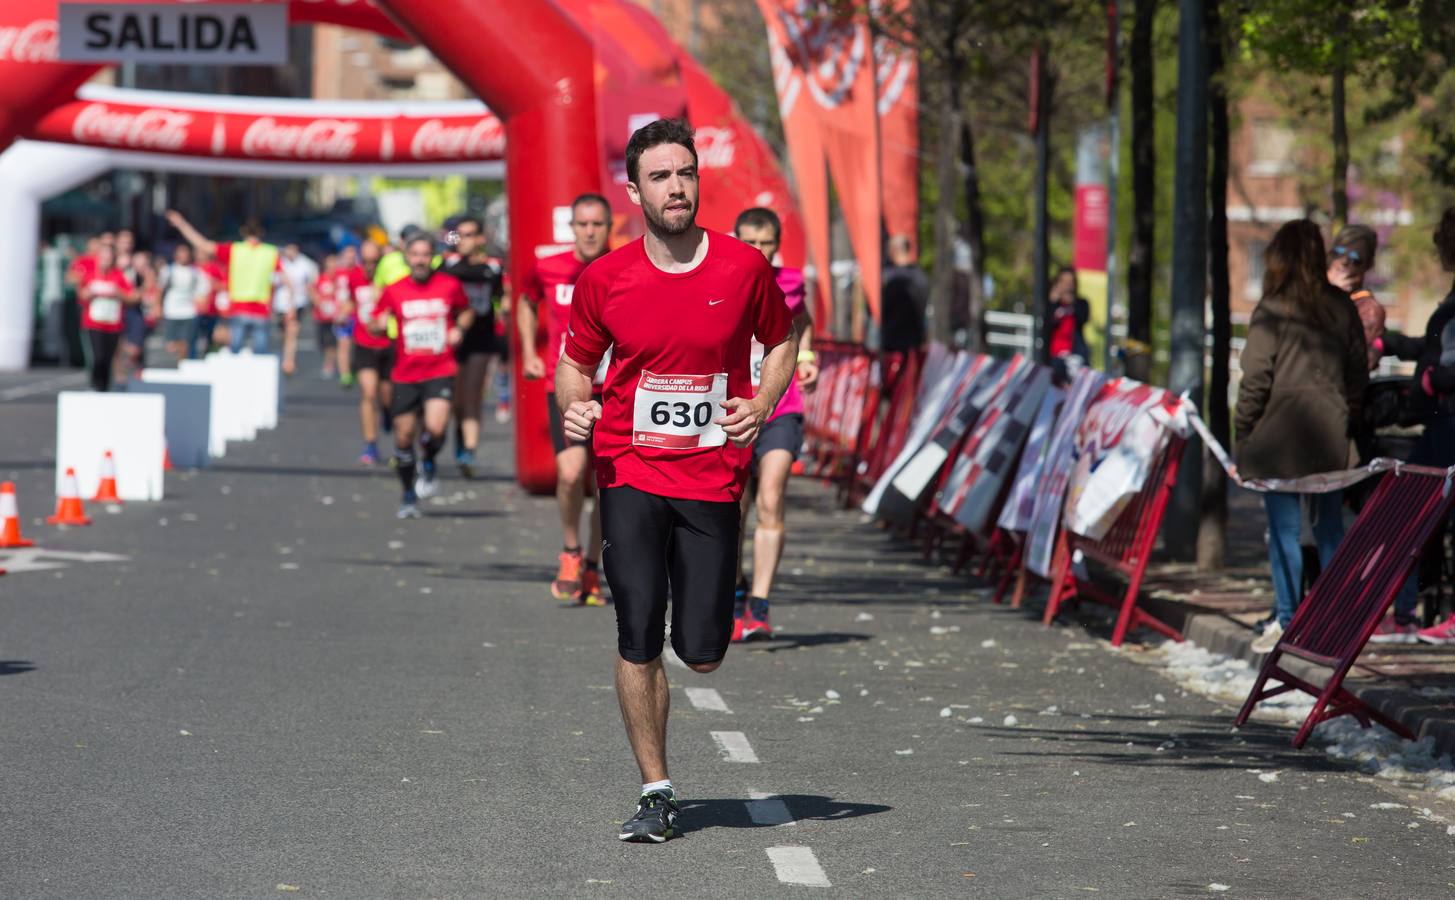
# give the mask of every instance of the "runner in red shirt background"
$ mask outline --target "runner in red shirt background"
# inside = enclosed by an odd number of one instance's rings
[[[333,254],[325,255],[319,276],[309,290],[309,299],[316,328],[316,339],[322,355],[321,377],[327,381],[337,376],[338,349],[335,328],[341,314],[339,283],[338,257]]]
[[[419,518],[417,499],[432,497],[437,491],[435,457],[443,445],[453,403],[453,388],[458,367],[454,351],[475,317],[459,280],[433,269],[434,243],[427,235],[410,239],[403,251],[411,273],[383,290],[367,324],[372,336],[385,335],[391,315],[398,323],[392,375],[394,386],[392,406],[397,471],[404,491],[398,518]],[[415,441],[417,436],[423,456],[416,481]]]
[[[352,373],[359,386],[359,415],[364,446],[359,463],[370,467],[381,461],[377,443],[382,407],[387,428],[387,413],[393,398],[391,375],[393,359],[392,342],[386,333],[373,334],[368,326],[373,318],[379,290],[372,282],[382,251],[378,244],[367,241],[360,249],[361,265],[346,272],[349,297],[345,312],[353,318],[351,359]]]
[[[526,379],[546,379],[548,418],[556,458],[557,476],[556,493],[563,531],[563,545],[551,591],[557,600],[589,605],[605,605],[600,586],[599,562],[601,541],[600,503],[591,504],[589,538],[583,550],[580,534],[580,522],[591,477],[588,445],[566,439],[554,390],[556,365],[564,349],[575,282],[587,265],[606,253],[612,218],[608,201],[599,194],[584,194],[573,200],[571,226],[573,237],[573,249],[539,259],[522,279],[517,321],[522,352],[522,373]],[[544,346],[540,345],[538,322],[545,324]]]
[[[556,372],[556,393],[568,439],[594,441],[604,537],[603,566],[616,603],[619,658],[616,669],[617,698],[643,781],[636,812],[619,830],[621,840],[659,843],[673,836],[680,811],[665,763],[669,689],[661,658],[670,589],[673,651],[693,670],[705,674],[719,667],[731,638],[742,492],[753,443],[793,376],[795,351],[791,318],[769,263],[760,252],[724,234],[708,232],[694,224],[698,203],[697,157],[690,127],[682,121],[659,120],[633,133],[625,153],[629,197],[643,208],[647,235],[593,262],[577,280],[564,354]],[[592,377],[609,347],[613,349],[602,401],[592,399]],[[751,385],[750,344],[755,337],[766,348],[758,391]]]
[[[769,621],[769,597],[785,542],[786,489],[792,465],[803,445],[805,404],[802,395],[815,389],[818,376],[816,356],[812,349],[813,327],[805,301],[805,284],[802,269],[775,266],[773,272],[793,318],[797,336],[796,373],[754,445],[750,477],[742,502],[744,531],[750,506],[755,506],[757,515],[752,544],[752,582],[750,592],[743,575],[744,554],[740,550],[733,641],[772,637]],[[755,207],[742,211],[735,222],[734,236],[763,254],[772,263],[781,241],[781,221],[770,209]],[[752,357],[753,384],[757,387],[763,358],[764,346],[754,341]]]
[[[140,302],[140,296],[122,270],[116,266],[116,252],[113,246],[101,244],[96,249],[94,258],[75,269],[78,282],[77,298],[82,308],[82,328],[87,333],[91,350],[90,384],[94,391],[109,391],[113,381],[116,358],[123,330],[123,311],[126,306],[134,306]]]

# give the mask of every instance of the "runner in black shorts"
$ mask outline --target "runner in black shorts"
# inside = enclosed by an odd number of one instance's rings
[[[411,274],[384,288],[368,327],[373,334],[383,334],[391,317],[396,320],[393,413],[397,470],[403,489],[403,499],[398,518],[418,518],[417,500],[437,493],[435,458],[442,446],[451,411],[457,367],[454,352],[474,316],[458,279],[432,269],[434,243],[428,236],[410,238],[403,251]],[[416,480],[415,436],[422,454]]]
[[[619,830],[622,841],[661,842],[673,836],[680,807],[665,764],[669,690],[661,656],[670,593],[673,649],[689,667],[703,674],[717,669],[727,651],[733,623],[733,578],[738,550],[739,506],[753,443],[787,385],[795,364],[791,317],[763,254],[726,235],[696,227],[697,161],[691,130],[684,122],[662,120],[636,131],[625,153],[629,196],[643,208],[648,234],[590,264],[577,280],[564,353],[556,369],[556,388],[566,439],[593,438],[603,514],[604,570],[617,604],[617,692],[626,728],[643,780],[636,812]],[[751,336],[765,345],[760,388],[754,394],[750,376]],[[601,402],[591,400],[593,376],[609,348],[614,348]]]
[[[481,411],[485,385],[493,355],[498,355],[498,341],[495,324],[494,303],[502,287],[503,270],[499,262],[486,256],[483,224],[479,219],[467,216],[458,220],[453,231],[454,252],[446,256],[442,270],[460,280],[474,312],[474,319],[455,351],[459,369],[457,380],[455,420],[456,461],[464,477],[472,478],[481,430]]]
[[[359,412],[364,448],[359,460],[362,465],[376,465],[381,461],[377,443],[382,407],[386,424],[392,396],[393,343],[384,331],[375,334],[371,328],[379,293],[373,279],[382,251],[377,244],[366,242],[360,250],[361,266],[347,272],[349,293],[346,314],[354,319],[351,341],[350,364],[360,391]]]

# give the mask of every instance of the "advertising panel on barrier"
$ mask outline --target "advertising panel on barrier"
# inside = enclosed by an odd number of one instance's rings
[[[995,503],[1010,476],[1042,398],[1050,387],[1051,371],[1042,365],[1027,364],[1018,379],[1001,394],[994,409],[987,411],[965,443],[938,502],[944,512],[972,533],[981,533],[995,511]]]
[[[1066,389],[1053,386],[1044,395],[1031,427],[1011,489],[997,521],[997,527],[1009,531],[1028,532],[1033,512],[1037,486],[1046,460],[1052,431],[1066,399]]]
[[[1023,361],[1018,356],[1007,362],[989,361],[962,384],[958,398],[949,405],[928,440],[893,479],[891,486],[898,495],[911,504],[919,500],[934,482],[960,440],[1014,378]]]
[[[1189,431],[1186,403],[1162,389],[1121,377],[1104,385],[1080,423],[1074,441],[1074,459],[1065,504],[1066,527],[1075,533],[1094,540],[1104,537],[1128,502],[1139,491],[1167,441],[1169,432],[1185,437]]]
[[[945,355],[939,379],[929,382],[930,371],[926,372],[921,384],[928,384],[925,395],[919,400],[914,420],[902,449],[874,485],[861,506],[865,513],[876,516],[893,479],[925,443],[960,393],[987,364],[989,358],[961,351],[953,356]]]
[[[1050,578],[1053,553],[1061,515],[1062,503],[1074,461],[1073,451],[1075,435],[1088,406],[1099,393],[1104,382],[1104,376],[1095,370],[1083,369],[1073,381],[1045,453],[1045,460],[1036,486],[1024,557],[1027,570],[1043,578]]]

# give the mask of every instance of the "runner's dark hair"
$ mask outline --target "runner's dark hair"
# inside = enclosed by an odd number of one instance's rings
[[[734,225],[735,234],[744,226],[757,228],[772,227],[775,241],[781,239],[782,229],[781,221],[775,212],[765,207],[754,207],[743,210],[738,216]]]
[[[418,232],[410,237],[405,241],[402,249],[407,250],[414,244],[420,242],[424,242],[429,245],[431,252],[435,251],[435,241],[431,236],[423,232]]]
[[[639,129],[630,136],[626,150],[626,165],[628,181],[634,184],[638,183],[638,165],[642,153],[653,147],[665,144],[677,144],[686,148],[692,156],[695,165],[698,159],[692,127],[684,119],[659,119]]]
[[[458,217],[454,224],[456,230],[461,225],[468,223],[472,224],[483,234],[484,229],[482,220],[474,215],[466,215]]]
[[[579,195],[572,201],[571,206],[573,213],[580,205],[587,204],[600,204],[605,211],[608,223],[612,220],[612,210],[609,202],[603,195],[593,192],[587,192]]]

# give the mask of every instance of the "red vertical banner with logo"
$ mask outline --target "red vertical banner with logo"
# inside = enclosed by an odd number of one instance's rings
[[[1078,137],[1073,232],[1073,266],[1077,271],[1079,293],[1089,301],[1090,313],[1086,334],[1091,353],[1089,362],[1103,358],[1103,343],[1106,332],[1108,284],[1107,263],[1109,196],[1106,174],[1109,148],[1106,129],[1099,124],[1085,128]]]
[[[883,14],[876,16],[881,28],[875,36],[874,51],[877,76],[883,218],[887,234],[907,237],[917,254],[918,242],[919,155],[918,136],[918,80],[917,61],[912,42],[910,0],[890,0]]]
[[[789,36],[778,13],[779,0],[757,0],[767,27],[777,96],[801,211],[815,287],[813,316],[816,333],[831,337],[833,327],[828,178],[818,116],[811,99],[806,95],[804,74],[789,52]]]
[[[842,8],[828,0],[758,0],[768,14],[777,19],[787,55],[802,88],[799,102],[808,101],[817,119],[822,144],[858,264],[862,287],[873,318],[879,320],[881,281],[881,212],[879,124],[873,43],[866,6]]]

